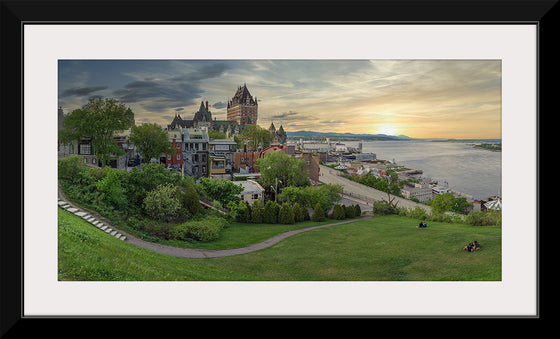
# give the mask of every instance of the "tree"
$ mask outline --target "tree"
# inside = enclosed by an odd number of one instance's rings
[[[317,203],[313,211],[311,218],[312,221],[323,221],[326,219],[324,210],[323,209],[319,203]]]
[[[284,188],[278,197],[279,201],[284,202],[298,203],[302,206],[312,208],[318,203],[327,211],[331,209],[335,203],[339,202],[342,198],[340,194],[343,192],[343,186],[334,184],[326,184],[318,186],[298,187],[292,186]]]
[[[137,152],[140,154],[144,162],[150,162],[150,159],[155,158],[159,158],[162,153],[169,154],[173,156],[176,155],[177,151],[171,144],[165,131],[156,124],[145,123],[139,126],[133,126],[130,140],[136,147]]]
[[[236,184],[228,180],[208,178],[206,177],[201,177],[199,180],[199,184],[203,191],[213,200],[218,200],[223,206],[227,206],[230,201],[238,202],[242,199],[238,196],[243,190],[242,184]]]
[[[129,129],[134,123],[134,113],[123,104],[112,98],[98,98],[91,100],[81,108],[73,111],[64,118],[63,127],[59,134],[62,143],[67,144],[84,139],[90,139],[92,147],[96,155],[102,162],[102,167],[105,167],[107,161],[112,159],[112,152],[119,156],[126,154],[118,145],[114,138],[117,132]]]
[[[157,186],[154,190],[149,192],[144,199],[143,205],[146,212],[152,218],[164,221],[169,221],[174,217],[178,216],[182,206],[181,193],[177,186],[170,184],[163,184]]]
[[[254,202],[251,211],[251,219],[252,223],[259,224],[263,222],[264,202],[262,198],[260,198]]]
[[[261,175],[259,179],[260,184],[269,192],[278,189],[278,191],[289,186],[296,186],[301,187],[310,185],[305,160],[292,157],[283,152],[274,152],[267,155],[266,157],[257,159],[257,163],[256,168],[260,171]]]
[[[267,130],[257,125],[247,125],[243,130],[240,135],[241,139],[247,142],[249,149],[256,150],[259,148],[263,149],[269,146],[273,139],[273,135]]]
[[[346,214],[344,206],[343,206],[340,204],[335,204],[332,214],[332,219],[338,220],[342,220],[346,218]]]
[[[428,202],[428,206],[429,204],[432,208],[433,213],[442,213],[448,211],[453,207],[455,202],[455,198],[452,193],[445,193],[435,197]]]
[[[294,224],[295,220],[294,215],[294,211],[292,207],[292,206],[287,203],[283,203],[280,208],[278,216],[278,222],[282,224]]]
[[[272,224],[276,224],[278,221],[279,204],[272,200],[270,200],[266,202],[265,207],[263,213],[263,222],[265,223]]]

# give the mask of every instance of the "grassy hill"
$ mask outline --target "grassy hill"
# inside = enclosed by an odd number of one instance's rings
[[[326,280],[387,281],[408,280],[417,281],[452,280],[501,281],[501,227],[481,227],[431,222],[427,229],[416,229],[417,220],[392,215],[375,217],[371,219],[304,232],[284,240],[270,248],[247,254],[229,257],[205,259],[185,259],[159,254],[117,239],[97,229],[79,217],[59,208],[59,280],[127,280],[148,281],[171,280],[211,280],[232,281],[255,280],[284,280],[317,281]],[[461,250],[464,245],[475,240],[479,241],[483,247],[479,252],[468,253]]]

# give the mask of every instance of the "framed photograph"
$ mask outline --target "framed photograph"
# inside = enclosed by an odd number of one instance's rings
[[[414,3],[404,10],[396,5],[323,3],[327,20],[290,14],[291,22],[278,18],[287,8],[271,14],[262,3],[249,6],[268,20],[244,17],[240,22],[226,19],[240,8],[225,2],[217,18],[185,14],[186,19],[177,18],[176,9],[210,8],[189,2],[151,12],[139,10],[132,21],[97,20],[93,16],[109,3],[75,17],[78,7],[70,7],[53,21],[37,20],[36,10],[5,4],[14,13],[24,13],[3,23],[21,44],[21,75],[21,96],[4,86],[3,93],[17,108],[21,97],[21,188],[21,230],[3,230],[2,247],[22,256],[20,261],[2,256],[3,285],[7,275],[21,277],[20,295],[5,298],[10,309],[2,332],[24,319],[127,317],[200,317],[539,318],[538,128],[541,94],[541,72],[548,59],[541,51],[553,41],[542,28],[556,25],[545,17],[555,3],[537,6],[523,1],[516,8],[478,3],[441,4],[438,12]],[[107,244],[80,227],[75,229],[68,209],[77,199],[60,200],[61,196],[80,194],[59,183],[59,159],[79,159],[102,178],[111,177],[107,173],[140,173],[139,161],[162,163],[168,176],[190,177],[194,186],[204,177],[234,180],[236,175],[256,173],[273,181],[250,178],[242,185],[250,207],[260,200],[291,201],[287,181],[257,165],[253,153],[262,158],[271,149],[317,164],[317,185],[340,184],[345,205],[360,205],[367,218],[337,225],[335,202],[326,210],[328,223],[281,228],[287,232],[298,229],[302,232],[253,251],[208,259],[216,251],[249,247],[251,241],[209,246],[174,227],[173,237],[154,238],[170,220],[149,224],[145,219],[171,216],[171,204],[162,204],[162,196],[135,205],[140,211],[131,221],[132,205],[118,206],[119,192],[109,190],[109,179],[95,186],[100,191],[90,201],[114,201],[111,214],[127,214],[122,225],[110,230],[111,218],[85,210],[81,218],[97,234],[113,238]],[[117,150],[105,158],[95,141],[60,146],[60,132],[70,113],[87,111],[89,103],[114,101],[135,113]],[[179,152],[153,158],[136,147],[129,157],[130,131],[148,124],[158,125]],[[462,214],[442,210],[442,219],[432,219],[440,205],[426,202],[438,196],[451,197],[455,205],[467,200],[471,209],[500,210],[491,226],[454,220]],[[376,198],[357,178],[367,174],[387,183]],[[268,144],[248,138],[244,129],[270,132]],[[228,211],[227,202],[208,194],[205,204],[215,205]],[[481,241],[480,251],[464,251],[474,239]],[[375,201],[384,201],[393,214],[386,217]],[[412,174],[397,192],[388,188]],[[427,206],[422,216],[412,214],[417,206]],[[170,252],[179,240],[190,243]],[[427,221],[426,229],[418,229],[418,221]],[[129,180],[114,174],[113,180]],[[372,19],[363,16],[370,10]]]

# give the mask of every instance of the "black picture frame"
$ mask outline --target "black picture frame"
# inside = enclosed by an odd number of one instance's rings
[[[87,23],[101,24],[110,22],[125,25],[137,23],[161,24],[174,23],[276,23],[289,25],[294,23],[313,24],[323,23],[346,24],[408,23],[423,24],[504,24],[533,23],[538,25],[538,97],[537,121],[538,135],[547,134],[539,129],[542,107],[552,107],[554,86],[543,86],[547,83],[554,83],[557,73],[553,50],[556,46],[556,31],[558,24],[558,11],[557,0],[541,1],[446,1],[442,0],[422,1],[401,0],[383,1],[165,1],[121,1],[108,2],[102,1],[1,1],[1,22],[2,60],[1,64],[2,98],[1,102],[2,154],[13,154],[1,157],[2,165],[2,225],[0,229],[0,335],[8,337],[20,337],[30,335],[39,320],[43,334],[60,333],[58,318],[29,319],[23,316],[23,238],[23,167],[23,144],[25,140],[23,133],[23,27],[30,24]],[[116,329],[115,336],[131,330],[125,327]],[[538,313],[535,318],[542,318],[539,293]],[[540,220],[537,216],[538,241],[540,241]],[[541,209],[539,198],[537,212],[539,217]],[[540,197],[539,181],[537,177],[537,190]],[[536,164],[540,174],[540,159]],[[537,273],[540,287],[540,268]],[[505,314],[498,318],[510,318]],[[96,330],[87,333],[96,335]]]

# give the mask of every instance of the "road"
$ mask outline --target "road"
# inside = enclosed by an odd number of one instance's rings
[[[339,184],[344,187],[343,194],[356,199],[367,202],[369,206],[372,206],[373,202],[383,200],[388,201],[387,193],[375,189],[347,179],[341,176],[340,177],[341,172],[325,166],[320,165],[320,175],[319,180],[326,184]],[[416,203],[410,200],[398,197],[395,197],[395,202],[398,201],[397,207],[406,207],[413,210],[417,205],[423,208],[429,213],[431,212],[431,207],[423,204]],[[395,196],[391,196],[392,199]]]

